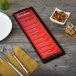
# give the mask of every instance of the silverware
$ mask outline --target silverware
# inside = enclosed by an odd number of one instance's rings
[[[0,52],[0,57],[1,57],[13,68],[20,76],[24,76],[23,73],[18,70],[8,59],[2,51],[4,50],[2,48]]]
[[[8,53],[14,56],[14,57],[18,62],[25,71],[26,73],[30,73],[29,72],[27,69],[16,56],[12,48],[9,52],[5,47],[3,51],[5,55],[6,54]]]
[[[25,71],[26,73],[30,73],[29,72],[27,69],[21,62],[16,56],[13,50],[12,50],[8,52],[10,53],[10,54],[14,56],[14,58],[18,61],[21,66]]]

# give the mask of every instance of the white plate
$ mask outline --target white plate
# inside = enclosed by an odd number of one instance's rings
[[[8,36],[12,29],[12,23],[9,17],[3,13],[1,11],[0,14],[0,41],[4,39]]]
[[[70,12],[63,11],[57,8],[56,7],[53,13],[50,17],[50,20],[58,24],[63,25],[65,24],[70,15]],[[54,19],[52,17],[55,12],[56,11],[61,11],[67,14],[68,16],[63,24],[63,22],[61,22],[57,21]]]

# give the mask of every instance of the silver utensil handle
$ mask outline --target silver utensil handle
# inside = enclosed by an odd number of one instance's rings
[[[19,71],[12,63],[8,62],[9,65],[21,76],[25,76],[22,74],[23,73]]]
[[[15,55],[13,55],[15,58],[19,63],[26,72],[26,73],[30,73],[29,72],[25,67]]]

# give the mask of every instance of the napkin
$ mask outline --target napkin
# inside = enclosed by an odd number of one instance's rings
[[[7,57],[12,64],[18,69],[26,76],[28,76],[33,72],[39,67],[39,64],[35,61],[29,56],[26,54],[28,53],[26,53],[18,46],[17,46],[12,50],[16,53],[15,54],[17,57],[28,70],[29,72],[29,74],[27,74],[17,61],[13,56],[8,53],[9,54],[6,54]],[[7,62],[2,58],[0,58],[0,73],[4,76],[20,76]]]

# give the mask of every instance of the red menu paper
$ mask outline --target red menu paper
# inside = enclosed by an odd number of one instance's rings
[[[53,34],[49,33],[45,26],[40,19],[37,14],[31,6],[30,8],[19,11],[13,14],[15,18],[22,28],[30,40],[34,47],[35,47],[36,51],[44,63],[49,61],[64,54],[64,51],[63,50],[52,35]]]

